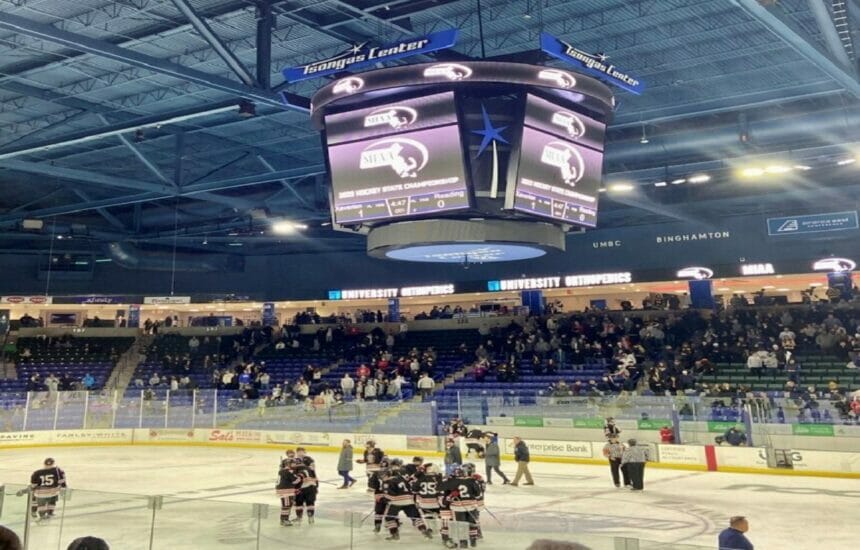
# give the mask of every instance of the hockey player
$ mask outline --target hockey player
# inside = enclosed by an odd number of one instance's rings
[[[302,447],[298,447],[295,452],[295,457],[301,459],[306,467],[312,470],[315,470],[315,463],[314,459],[307,455],[306,449]]]
[[[426,464],[418,473],[415,479],[412,483],[412,491],[415,496],[417,505],[419,510],[427,522],[440,519],[440,510],[441,506],[440,499],[441,495],[440,490],[443,480],[443,478],[436,466],[432,464]]]
[[[294,470],[294,462],[288,462],[282,460],[282,466],[279,472],[279,478],[276,487],[276,493],[281,501],[280,524],[283,526],[291,526],[290,516],[292,508],[295,503],[297,494],[302,484],[302,479]]]
[[[476,508],[474,512],[474,519],[476,524],[477,534],[477,539],[483,539],[482,531],[480,521],[480,513],[484,508],[484,497],[486,489],[486,483],[481,476],[481,475],[476,472],[476,466],[472,463],[467,463],[463,465],[464,474],[476,481],[480,491],[475,496]]]
[[[477,499],[481,497],[481,489],[479,483],[474,479],[466,475],[462,467],[455,467],[451,477],[444,482],[442,487],[443,501],[447,501],[453,516],[454,521],[461,527],[458,534],[460,548],[467,548],[470,544],[473,548],[477,544],[478,532],[475,514],[477,510]],[[446,542],[446,546],[452,548],[456,546],[455,542],[449,538]]]
[[[379,468],[371,474],[368,480],[368,491],[374,493],[374,532],[380,532],[385,513],[387,502],[383,490],[383,476],[387,475],[389,464],[388,458],[383,456],[378,464]]]
[[[358,463],[365,464],[366,472],[368,479],[376,472],[380,470],[380,463],[384,456],[384,452],[380,449],[376,447],[374,440],[368,440],[363,454],[363,458],[355,460]],[[372,488],[368,484],[368,492],[373,492]]]
[[[413,525],[428,539],[432,538],[432,534],[427,528],[425,523],[417,509],[410,485],[403,473],[403,464],[401,459],[391,459],[387,475],[383,477],[382,488],[387,503],[385,515],[386,525],[390,533],[386,540],[394,541],[399,540],[399,521],[398,517],[401,511],[411,520]]]
[[[65,473],[61,468],[57,467],[53,458],[45,458],[44,467],[33,472],[30,479],[30,484],[28,488],[18,492],[19,497],[29,490],[32,494],[31,507],[31,516],[40,520],[50,519],[53,515],[59,495],[67,487]]]
[[[418,475],[422,469],[423,461],[424,461],[423,457],[415,456],[410,464],[405,465],[403,469],[404,475],[408,478],[410,482],[414,480]]]
[[[296,456],[295,450],[289,449],[285,453],[285,457],[281,459],[280,465],[280,469],[284,469],[288,466],[291,466]]]
[[[484,458],[484,448],[483,439],[485,435],[481,430],[474,428],[470,428],[466,434],[465,441],[467,449],[466,457],[468,458],[474,450],[479,458]]]
[[[296,522],[301,524],[304,512],[307,512],[308,524],[311,525],[314,523],[315,511],[315,503],[318,491],[319,484],[315,470],[307,466],[305,459],[297,457],[295,460],[295,470],[301,480],[296,496]]]

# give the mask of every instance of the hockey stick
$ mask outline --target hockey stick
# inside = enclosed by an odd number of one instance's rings
[[[484,507],[483,510],[484,511],[488,513],[499,525],[503,525],[501,521],[499,520],[495,514],[491,512],[488,508]]]

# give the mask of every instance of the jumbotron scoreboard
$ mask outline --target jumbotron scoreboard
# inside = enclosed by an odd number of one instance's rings
[[[468,253],[438,254],[448,244],[478,243],[501,247],[489,261],[531,257],[564,247],[565,232],[596,226],[606,126],[614,107],[614,97],[608,86],[591,77],[562,69],[518,63],[476,61],[463,63],[425,63],[374,70],[336,79],[318,91],[313,98],[311,116],[322,136],[331,185],[330,198],[333,225],[336,229],[367,234],[369,254],[392,259],[426,261],[469,261]],[[431,246],[435,258],[419,256]]]

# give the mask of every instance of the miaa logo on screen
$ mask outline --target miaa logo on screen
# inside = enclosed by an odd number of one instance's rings
[[[367,128],[388,125],[395,129],[404,128],[414,123],[418,118],[418,113],[415,109],[405,106],[392,106],[373,111],[364,118],[364,127]]]
[[[579,117],[572,113],[565,111],[559,111],[552,114],[551,124],[564,128],[570,137],[575,138],[582,137],[586,131],[585,125]]]
[[[428,149],[425,145],[413,139],[401,138],[389,138],[374,142],[361,152],[359,169],[364,170],[386,167],[391,168],[400,178],[414,178],[426,165],[429,159]]]
[[[541,158],[541,162],[548,165],[556,167],[560,170],[561,176],[565,183],[571,186],[575,186],[582,178],[584,174],[584,161],[582,156],[578,150],[569,144],[559,141],[552,141],[544,146]]]
[[[455,63],[443,63],[426,68],[423,73],[423,77],[436,77],[441,76],[453,81],[467,79],[472,75],[472,69],[467,66]]]

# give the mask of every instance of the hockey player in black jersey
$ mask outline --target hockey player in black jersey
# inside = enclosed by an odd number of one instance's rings
[[[295,457],[301,459],[306,467],[312,470],[315,470],[315,463],[314,459],[307,454],[306,449],[302,447],[298,447],[295,453]]]
[[[302,484],[302,477],[295,472],[294,467],[294,463],[284,460],[279,471],[279,478],[276,487],[276,493],[281,501],[280,522],[282,526],[291,526],[290,516],[292,508],[295,503],[298,492]]]
[[[384,453],[381,448],[376,447],[374,440],[368,440],[362,458],[355,461],[358,463],[365,464],[368,481],[375,472],[380,471],[380,464],[384,457]],[[370,486],[368,483],[368,492],[374,492]]]
[[[463,465],[464,474],[476,481],[480,490],[476,495],[476,509],[474,512],[474,518],[476,526],[477,536],[479,540],[483,538],[480,520],[480,513],[484,506],[484,497],[486,490],[486,484],[481,475],[476,472],[476,466],[472,463],[467,463]]]
[[[411,463],[405,465],[403,469],[404,475],[411,480],[414,480],[417,476],[422,467],[424,461],[423,457],[415,456]]]
[[[295,470],[301,481],[296,496],[296,521],[301,524],[305,511],[307,514],[308,524],[313,524],[315,516],[315,505],[319,484],[315,470],[305,465],[306,461],[301,458],[296,458],[295,463]]]
[[[53,517],[57,501],[61,491],[67,488],[65,474],[61,468],[57,467],[53,458],[47,458],[44,462],[44,467],[33,472],[30,478],[30,484],[28,488],[18,492],[19,497],[28,491],[32,492],[31,507],[31,516],[43,520]]]
[[[440,519],[440,511],[441,505],[440,500],[441,494],[440,489],[442,484],[443,478],[436,466],[432,464],[427,464],[421,468],[412,483],[412,491],[415,496],[417,506],[424,518],[426,522]]]
[[[415,527],[428,539],[432,538],[432,534],[427,528],[425,523],[417,509],[410,485],[402,470],[403,468],[402,459],[391,459],[388,474],[382,478],[382,488],[387,503],[385,515],[386,525],[390,533],[386,540],[394,541],[399,540],[399,521],[398,517],[401,511],[410,519]]]
[[[377,465],[380,467],[370,474],[368,481],[368,491],[374,492],[374,532],[379,533],[384,519],[387,502],[383,490],[383,476],[387,476],[389,465],[389,459],[383,456]]]
[[[480,484],[474,478],[467,476],[462,467],[456,467],[449,478],[444,481],[441,488],[443,495],[443,502],[449,507],[454,520],[457,524],[456,529],[460,548],[466,548],[470,545],[474,547],[477,543],[478,535],[476,515],[478,499],[483,497]],[[445,537],[446,546],[453,548],[457,545],[451,538]]]
[[[285,452],[285,457],[281,459],[280,465],[280,469],[284,469],[288,466],[291,466],[296,456],[295,450],[290,449]]]

